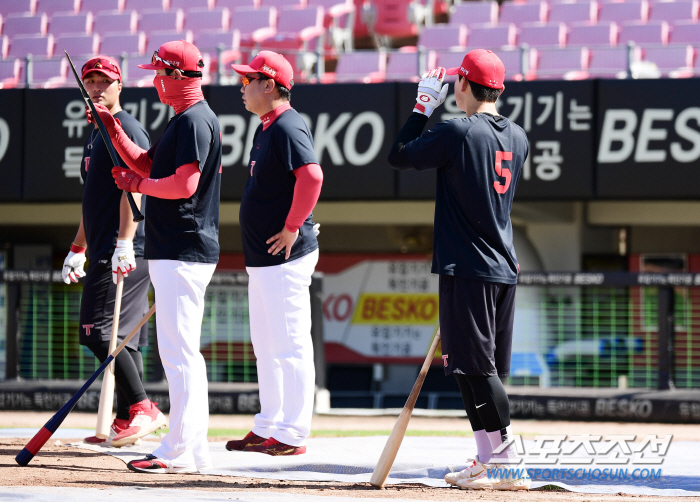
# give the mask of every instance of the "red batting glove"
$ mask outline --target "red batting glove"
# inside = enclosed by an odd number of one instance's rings
[[[143,178],[133,171],[132,170],[119,167],[114,167],[112,170],[112,174],[118,187],[122,190],[139,193],[138,189],[141,181]]]

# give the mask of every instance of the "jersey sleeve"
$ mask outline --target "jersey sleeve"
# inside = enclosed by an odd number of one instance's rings
[[[180,120],[178,124],[176,145],[175,166],[180,166],[194,162],[199,162],[199,169],[201,173],[213,142],[212,131],[204,121],[196,120],[192,120],[191,117],[182,117],[186,120]]]
[[[457,130],[452,121],[445,121],[437,124],[431,129],[425,132],[421,135],[405,144],[405,153],[412,166],[418,170],[422,170],[435,169],[451,165],[454,160],[455,147],[461,143],[460,139],[457,134]]]
[[[274,143],[281,162],[286,166],[288,171],[292,171],[308,164],[319,164],[314,151],[313,142],[311,135],[303,120],[299,117],[300,124],[294,124],[279,130],[283,134],[277,134]]]

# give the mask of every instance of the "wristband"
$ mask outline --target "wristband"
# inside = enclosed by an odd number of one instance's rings
[[[71,252],[76,253],[85,253],[85,252],[87,248],[79,246],[74,243],[72,243],[70,250]]]

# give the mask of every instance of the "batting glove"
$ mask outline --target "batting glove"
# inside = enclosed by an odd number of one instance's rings
[[[136,264],[132,241],[127,239],[118,239],[114,253],[111,260],[112,266],[113,280],[114,284],[118,284],[118,271],[121,270],[122,276],[127,277],[129,273],[136,269]]]
[[[132,170],[120,167],[114,167],[112,170],[112,174],[118,187],[122,190],[139,193],[138,187],[143,178],[133,171]]]
[[[86,274],[83,268],[86,261],[86,257],[85,254],[86,248],[73,244],[63,264],[62,271],[62,278],[65,283],[69,284],[72,282],[77,283],[79,278],[83,278]]]
[[[121,128],[121,122],[111,114],[106,106],[99,104],[94,104],[95,108],[105,127],[110,135],[111,136],[115,135],[117,127]],[[95,124],[94,118],[90,109],[87,105],[86,108],[86,115],[88,124]]]
[[[449,84],[443,84],[443,80],[446,74],[445,68],[439,67],[424,74],[419,82],[418,93],[416,100],[417,103],[412,111],[430,117],[434,110],[446,100]]]
[[[315,223],[313,227],[313,231],[316,237],[317,236],[318,236],[320,232],[320,223]]]

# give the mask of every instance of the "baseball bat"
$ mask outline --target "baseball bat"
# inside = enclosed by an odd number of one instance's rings
[[[438,329],[416,381],[404,407],[399,417],[396,422],[381,454],[371,478],[370,484],[376,487],[382,488],[385,483],[404,437],[413,410],[418,396],[432,361],[440,339],[440,330]]]
[[[113,407],[115,384],[115,362],[113,361],[105,372],[102,383],[96,428],[96,437],[103,439],[108,438]],[[123,290],[124,280],[120,268],[117,271],[117,282],[112,329],[109,346],[110,355],[115,349],[117,344],[122,294]]]
[[[35,435],[31,440],[15,458],[16,462],[21,466],[26,466],[55,432],[72,410],[82,396],[94,381],[114,359],[148,320],[155,311],[156,306],[155,303],[136,326],[115,350],[110,355],[79,390]]]
[[[66,50],[64,50],[84,100],[91,111],[93,119],[97,125],[100,133],[107,147],[113,166],[118,167],[120,166],[117,159],[117,155],[111,140],[101,119],[97,113],[96,109],[85,88],[81,79],[78,74],[72,61]],[[128,201],[133,215],[133,222],[139,222],[145,218],[137,206],[131,192],[126,192]]]

